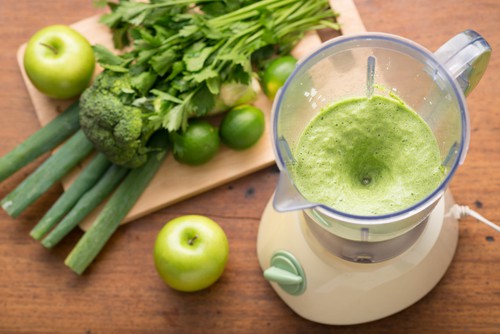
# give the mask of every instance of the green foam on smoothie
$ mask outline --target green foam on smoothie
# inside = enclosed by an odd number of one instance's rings
[[[436,140],[428,125],[412,110],[400,101],[377,95],[370,98],[362,97],[343,100],[324,109],[310,122],[299,139],[294,154],[296,162],[291,168],[295,185],[304,197],[310,201],[324,204],[342,212],[358,215],[381,215],[403,210],[423,199],[439,186],[445,174]]]

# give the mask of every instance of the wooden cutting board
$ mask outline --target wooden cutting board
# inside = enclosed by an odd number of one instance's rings
[[[254,105],[262,109],[266,114],[267,119],[265,133],[258,143],[250,149],[243,151],[235,151],[221,145],[221,149],[214,159],[201,166],[192,167],[176,163],[171,153],[146,190],[124,220],[124,224],[174,203],[196,195],[273,164],[274,158],[271,139],[270,120],[272,101],[268,100],[262,92]],[[22,60],[26,44],[22,44],[18,50],[17,56],[18,64],[38,118],[42,126],[46,125],[72,102],[50,99],[38,91],[30,82],[24,70]],[[330,0],[331,7],[340,14],[338,21],[341,25],[343,35],[364,32],[365,28],[360,18],[357,10],[352,0]],[[112,49],[111,33],[107,27],[98,23],[99,16],[94,16],[75,23],[72,27],[84,35],[91,44],[102,44]],[[321,41],[317,33],[309,33],[295,48],[292,53],[296,58],[300,58],[310,53],[320,45]],[[76,169],[61,182],[66,190],[81,170],[81,166]],[[100,206],[79,226],[85,231],[92,223],[100,210]],[[101,69],[97,68],[96,73]]]

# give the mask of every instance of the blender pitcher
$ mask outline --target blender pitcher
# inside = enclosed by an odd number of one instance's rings
[[[469,119],[465,98],[478,83],[488,64],[492,48],[477,32],[468,30],[451,39],[434,53],[407,39],[389,34],[375,33],[338,37],[324,43],[309,55],[299,61],[295,69],[275,98],[272,115],[273,147],[280,174],[277,189],[264,213],[260,224],[257,245],[258,258],[265,277],[280,296],[294,311],[311,320],[329,324],[349,324],[369,321],[397,312],[424,296],[441,278],[452,259],[456,245],[458,231],[456,222],[447,211],[453,200],[447,187],[458,166],[463,163],[468,149],[470,133]],[[419,115],[427,124],[436,139],[445,175],[438,187],[414,204],[401,210],[381,215],[365,216],[343,212],[320,203],[311,202],[296,188],[291,168],[297,161],[295,157],[298,141],[305,128],[321,110],[335,102],[357,97],[369,97],[375,94],[402,101]],[[384,306],[379,305],[381,300],[386,300]],[[356,313],[352,307],[356,303]]]
[[[328,239],[335,238],[335,252],[340,256],[349,260],[375,262],[385,260],[405,250],[417,238],[423,227],[417,228],[425,219],[442,196],[458,165],[464,161],[469,144],[470,131],[468,114],[464,96],[470,92],[478,82],[487,65],[490,53],[489,45],[475,32],[467,31],[454,38],[433,54],[409,40],[386,34],[366,34],[358,36],[338,38],[326,43],[319,49],[301,61],[284,86],[275,103],[272,117],[274,146],[277,163],[281,172],[274,200],[274,208],[279,211],[303,210],[314,232],[321,233],[320,227],[329,232]],[[294,185],[293,174],[289,169],[295,163],[294,152],[298,139],[307,124],[320,110],[333,102],[352,97],[371,96],[375,92],[380,95],[392,96],[401,100],[418,113],[431,129],[437,141],[446,175],[440,185],[424,199],[401,211],[378,216],[361,216],[341,212],[333,208],[317,203],[312,203],[303,197]],[[365,252],[353,248],[366,247]]]

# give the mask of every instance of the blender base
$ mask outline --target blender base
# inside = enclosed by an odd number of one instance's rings
[[[283,213],[275,211],[270,200],[263,214],[259,227],[257,243],[257,253],[260,265],[263,270],[269,268],[272,256],[279,251],[287,251],[295,257],[305,273],[305,291],[299,295],[289,294],[276,283],[270,282],[273,289],[294,312],[306,319],[323,324],[338,325],[357,324],[372,321],[389,316],[408,307],[422,298],[440,281],[450,264],[454,255],[458,238],[458,222],[449,211],[454,203],[451,193],[447,190],[430,215],[426,227],[414,245],[398,256],[380,263],[357,263],[344,260],[330,253],[314,240],[307,228],[302,213],[297,211]]]

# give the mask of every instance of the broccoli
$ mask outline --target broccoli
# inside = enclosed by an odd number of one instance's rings
[[[131,83],[129,74],[106,70],[97,76],[93,84],[85,90],[80,99],[80,126],[87,137],[101,153],[105,155],[110,161],[117,165],[132,168],[138,167],[145,163],[149,150],[146,146],[149,137],[162,126],[154,121],[152,109],[159,99],[155,97],[146,98],[136,91]],[[259,90],[259,83],[254,79],[250,86],[237,83],[225,83],[221,85],[221,89],[214,106],[206,115],[211,115],[223,112],[236,105],[253,102],[256,98]],[[190,117],[197,116],[193,113]]]
[[[112,162],[118,165],[133,168],[139,167],[146,162],[148,150],[145,145],[152,132],[145,130],[142,109],[126,103],[134,98],[134,91],[131,86],[128,74],[118,73],[106,70],[97,76],[95,81],[82,95],[80,99],[80,125],[85,134],[98,150],[104,154]]]

